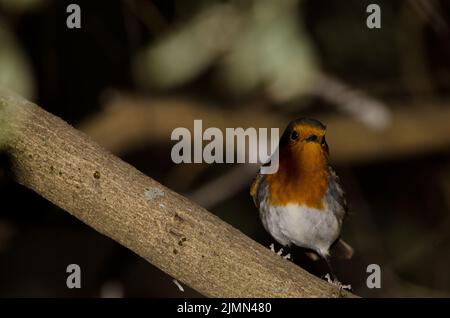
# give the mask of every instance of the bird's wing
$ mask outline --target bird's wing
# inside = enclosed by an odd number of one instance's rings
[[[348,213],[348,207],[345,193],[341,186],[339,178],[334,169],[329,165],[328,168],[330,177],[329,188],[329,194],[335,202],[339,205],[334,208],[334,213],[341,216],[341,221],[345,218]],[[354,251],[352,247],[340,238],[339,237],[333,245],[332,245],[330,250],[332,256],[342,259],[350,259],[353,255]]]
[[[252,184],[250,188],[250,195],[252,196],[253,200],[254,203],[257,208],[259,208],[258,195],[259,184],[261,179],[261,176],[259,172],[254,179]]]
[[[343,209],[345,215],[347,215],[348,211],[348,207],[345,193],[341,186],[340,180],[334,169],[329,165],[328,168],[330,177],[329,188],[329,192],[331,196]]]

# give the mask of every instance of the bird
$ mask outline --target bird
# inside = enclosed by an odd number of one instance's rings
[[[278,170],[271,174],[262,174],[260,169],[250,188],[250,193],[259,212],[259,216],[266,231],[280,244],[285,247],[293,245],[312,250],[325,260],[331,275],[335,277],[330,262],[330,256],[347,259],[353,256],[353,248],[341,239],[341,229],[348,212],[346,197],[337,174],[329,163],[329,149],[326,139],[326,126],[317,120],[308,118],[299,118],[290,122],[282,134],[278,146]],[[263,166],[271,164],[272,157]]]

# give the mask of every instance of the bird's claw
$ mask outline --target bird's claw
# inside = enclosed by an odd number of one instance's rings
[[[337,278],[332,279],[330,275],[330,274],[327,273],[325,276],[325,278],[327,281],[329,283],[339,288],[339,292],[340,291],[344,290],[351,291],[351,288],[352,290],[351,284],[345,285],[340,282],[339,281]]]
[[[276,254],[280,256],[282,256],[283,250],[283,248],[280,248],[280,249]]]
[[[274,253],[276,253],[274,248],[274,244],[272,243],[269,248],[270,248],[270,250]]]
[[[282,256],[284,255],[282,255],[284,251],[283,248],[279,248],[281,249],[277,252],[276,250],[275,252],[275,248],[273,242],[270,246],[270,250],[274,253],[282,257],[283,259],[292,260],[292,257],[290,253],[287,253],[289,254]]]

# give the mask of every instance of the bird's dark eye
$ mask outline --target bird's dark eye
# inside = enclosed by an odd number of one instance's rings
[[[291,139],[293,140],[297,140],[299,137],[299,133],[298,135],[297,131],[293,130],[291,134]]]
[[[306,140],[310,142],[317,142],[318,137],[315,135],[311,135],[307,137]]]

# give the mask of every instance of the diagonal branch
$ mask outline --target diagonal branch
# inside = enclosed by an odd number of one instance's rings
[[[17,181],[38,193],[96,230],[122,244],[165,272],[207,296],[220,297],[330,297],[353,296],[346,292],[340,292],[333,286],[308,273],[296,265],[277,256],[239,231],[204,209],[153,180],[105,150],[65,122],[22,98],[0,91],[0,146],[9,154]]]

